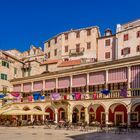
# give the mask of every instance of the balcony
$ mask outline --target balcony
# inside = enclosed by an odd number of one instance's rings
[[[94,94],[93,92],[85,93],[81,93],[81,98],[78,100],[80,101],[101,100],[116,99],[129,99],[140,98],[140,89],[130,89],[132,90],[128,90],[127,93],[127,97],[120,96],[120,90],[116,90],[112,91],[107,95],[105,95],[99,92],[95,92],[96,94],[96,96],[92,95]],[[53,100],[55,102],[59,102],[59,103],[63,102],[61,103],[66,102],[77,101],[76,99],[72,98],[71,99],[72,95],[69,93],[60,93],[60,96],[58,100]],[[27,97],[23,97],[22,101],[17,102],[20,103],[29,103],[33,102],[31,103],[35,102],[33,103],[42,102],[52,102],[52,101],[51,97],[47,95],[48,96],[45,96],[44,100],[40,100],[34,101],[35,100],[30,101],[29,102]]]
[[[25,63],[22,68],[25,69],[29,69],[31,67],[30,63]]]
[[[84,48],[79,48],[75,49],[70,49],[69,55],[72,56],[79,55],[83,55],[84,53]]]

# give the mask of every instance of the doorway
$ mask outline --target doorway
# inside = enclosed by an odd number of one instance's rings
[[[124,123],[124,116],[123,112],[115,112],[115,125],[117,126],[121,124],[122,123]]]

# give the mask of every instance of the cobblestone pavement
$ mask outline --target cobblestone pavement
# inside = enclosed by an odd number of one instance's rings
[[[125,140],[140,140],[140,131],[135,132],[131,133],[117,134],[111,132],[107,133],[95,132],[93,130],[88,132],[82,132],[78,130],[70,131],[72,130],[59,130],[49,129],[45,129],[42,127],[29,128],[29,127],[14,128],[10,127],[0,127],[0,139],[3,140],[120,140],[118,139]]]

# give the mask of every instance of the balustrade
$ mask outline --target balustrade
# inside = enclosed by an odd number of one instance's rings
[[[58,100],[72,101],[79,100],[95,100],[106,99],[104,100],[108,99],[112,99],[127,98],[132,98],[130,97],[136,98],[140,97],[140,89],[132,89],[125,91],[127,92],[126,96],[123,96],[119,93],[122,91],[118,90],[113,90],[107,95],[104,94],[100,92],[93,92],[83,93],[79,93],[81,94],[79,98],[79,99],[74,98],[77,96],[73,97],[74,94],[66,93],[68,94],[64,93],[60,93],[60,96]],[[39,101],[50,101],[52,100],[50,95],[52,94],[50,93],[46,95],[45,98],[46,99],[40,100],[42,99],[36,100]],[[25,98],[24,96],[21,100],[21,102],[35,102],[37,102],[33,100],[35,99],[33,99],[30,101],[29,100],[27,96]],[[31,96],[33,95],[28,95]]]

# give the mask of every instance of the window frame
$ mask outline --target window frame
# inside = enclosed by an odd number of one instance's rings
[[[123,39],[123,41],[128,41],[129,39],[129,34],[127,33],[128,34],[124,34]]]
[[[105,59],[109,59],[110,57],[110,52],[105,52]]]
[[[65,53],[67,53],[69,49],[67,44],[65,47]]]
[[[105,46],[110,46],[111,44],[111,40],[110,39],[106,39],[105,42]]]
[[[91,42],[87,42],[87,50],[90,50],[91,48]]]

